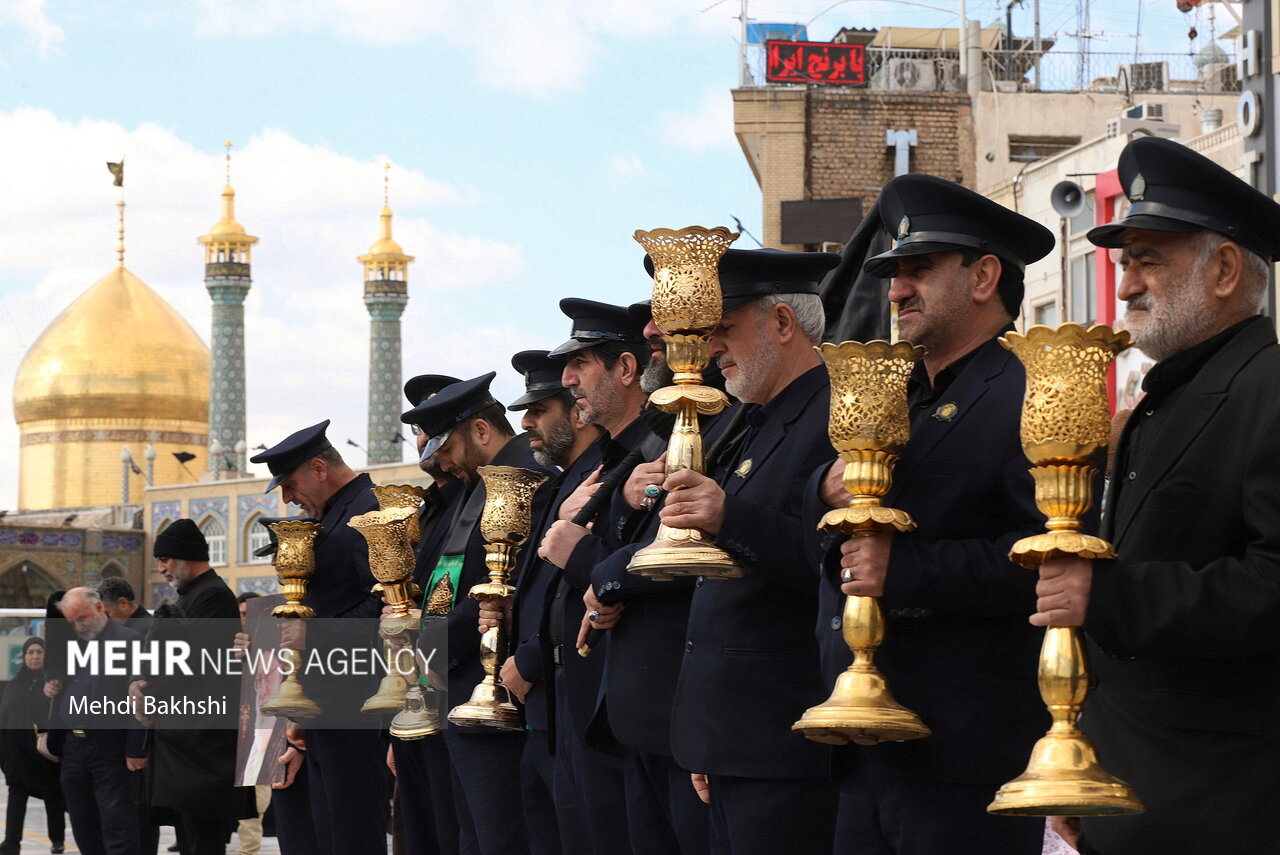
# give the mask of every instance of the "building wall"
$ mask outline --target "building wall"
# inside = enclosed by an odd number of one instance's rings
[[[43,607],[45,598],[49,593],[82,585],[96,585],[104,575],[119,575],[126,579],[140,592],[145,588],[144,532],[130,528],[86,528],[64,525],[25,524],[17,521],[0,524],[0,589],[6,601],[0,604],[6,607]],[[39,602],[21,602],[24,590]]]
[[[910,171],[931,174],[972,186],[972,126],[968,95],[944,92],[913,93],[872,91],[834,87],[814,87],[808,91],[809,141],[807,195],[809,199],[857,197],[863,200],[863,210],[869,208],[883,185],[894,176],[895,149],[886,144],[886,130],[917,130],[918,144],[910,151]]]
[[[146,491],[143,518],[149,557],[151,542],[156,532],[175,519],[188,517],[200,525],[211,519],[216,520],[225,532],[225,561],[214,568],[236,593],[251,591],[265,594],[278,592],[278,583],[269,559],[255,559],[250,553],[249,540],[258,518],[299,515],[301,509],[281,503],[279,490],[264,494],[269,478],[244,478],[151,488]],[[414,463],[372,466],[365,469],[376,484],[406,484],[429,485],[430,479]],[[149,609],[174,597],[172,590],[148,562],[147,581],[137,591]]]
[[[154,445],[157,455],[154,464],[156,483],[191,482],[194,473],[203,469],[207,426],[204,421],[127,417],[98,417],[33,420],[21,424],[21,450],[19,484],[19,507],[23,510],[91,507],[121,503],[122,493],[121,449],[128,446],[136,464],[145,471],[147,463],[144,457],[147,444]],[[144,475],[130,475],[128,503],[140,503],[145,485]],[[198,455],[185,470],[172,454],[183,450]]]
[[[1124,96],[1117,93],[1093,92],[1030,92],[1008,93],[985,91],[979,93],[974,106],[974,187],[981,192],[1015,176],[1030,165],[1009,159],[1009,136],[1078,138],[1083,142],[1104,135],[1107,121],[1118,116],[1125,104]],[[1233,116],[1238,93],[1145,93],[1134,95],[1134,101],[1166,104],[1166,123],[1180,125],[1182,140],[1200,135],[1199,111],[1213,107],[1221,107],[1228,118]]]

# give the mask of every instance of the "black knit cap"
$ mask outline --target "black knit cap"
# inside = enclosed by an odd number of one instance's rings
[[[1040,224],[956,183],[932,175],[909,173],[892,178],[883,188],[878,203],[882,224],[896,239],[895,248],[866,260],[863,269],[867,274],[881,278],[894,278],[901,258],[927,253],[969,249],[996,255],[1002,262],[1023,271],[1027,265],[1044,257],[1053,249],[1055,242],[1052,232]]]
[[[1086,236],[1095,245],[1110,248],[1122,248],[1126,229],[1172,232],[1211,231],[1220,234],[1269,261],[1280,261],[1280,205],[1217,164],[1182,144],[1164,138],[1142,137],[1129,142],[1120,155],[1117,170],[1121,186],[1131,204],[1123,219],[1091,229]]]
[[[157,558],[168,558],[192,561],[208,561],[209,555],[208,544],[203,534],[192,519],[182,518],[173,522],[155,537],[153,548],[153,556]]]

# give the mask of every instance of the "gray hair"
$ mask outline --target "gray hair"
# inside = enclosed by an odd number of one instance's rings
[[[1259,312],[1262,308],[1268,283],[1271,263],[1265,258],[1237,243],[1241,251],[1243,266],[1241,277],[1242,293],[1249,307]],[[1224,243],[1231,242],[1229,238],[1217,232],[1206,230],[1193,234],[1192,239],[1192,248],[1196,255],[1193,270],[1201,272],[1214,251]]]
[[[797,325],[809,341],[816,345],[821,342],[825,331],[825,311],[820,297],[816,294],[798,293],[789,294],[773,294],[763,297],[756,301],[758,315],[763,315],[767,310],[780,303],[784,303],[791,308],[796,318]]]
[[[102,597],[96,589],[85,586],[69,589],[60,601],[56,604],[60,614],[64,611],[64,606],[70,596],[76,595],[87,605],[91,608],[102,602]]]

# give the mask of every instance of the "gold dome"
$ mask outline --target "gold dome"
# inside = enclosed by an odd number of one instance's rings
[[[23,358],[14,383],[14,411],[16,423],[84,418],[188,420],[207,424],[210,382],[210,350],[185,320],[145,283],[121,265],[98,281],[63,311],[48,327]]]

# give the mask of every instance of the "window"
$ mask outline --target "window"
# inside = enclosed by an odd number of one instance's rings
[[[225,527],[216,517],[209,517],[199,526],[208,543],[210,558],[210,565],[215,566],[225,566],[227,562],[227,540]]]
[[[1028,163],[1037,161],[1078,145],[1081,141],[1080,137],[1022,136],[1009,135],[1009,158],[1011,162]]]
[[[1059,324],[1058,317],[1058,307],[1056,301],[1050,301],[1033,307],[1033,323],[1037,325],[1043,325],[1056,328]]]
[[[1095,269],[1095,253],[1090,252],[1084,255],[1073,258],[1070,263],[1069,302],[1069,313],[1068,320],[1087,326],[1094,323],[1096,318]]]
[[[272,556],[255,556],[253,552],[270,544],[270,535],[265,526],[258,523],[262,515],[255,515],[248,523],[246,529],[244,563],[261,564],[270,563]]]

